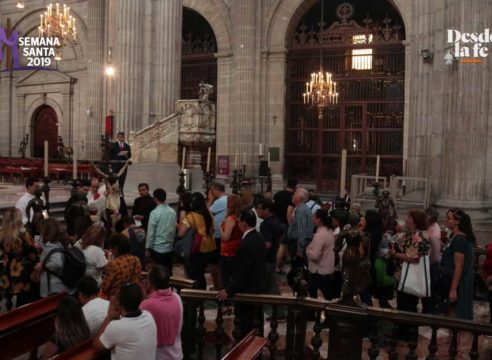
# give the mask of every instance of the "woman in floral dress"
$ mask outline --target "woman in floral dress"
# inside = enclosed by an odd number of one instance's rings
[[[39,274],[34,271],[34,267],[38,261],[39,255],[34,243],[32,239],[28,233],[24,231],[21,211],[15,208],[12,208],[4,213],[2,225],[2,230],[0,234],[0,245],[1,259],[0,272],[1,276],[0,281],[0,287],[4,290],[8,300],[7,305],[9,310],[12,305],[11,300],[16,295],[16,307],[35,301],[39,298]]]
[[[424,232],[427,227],[426,215],[424,211],[419,209],[410,209],[406,219],[406,230],[400,240],[391,247],[389,251],[389,255],[402,262],[414,263],[418,263],[421,257],[428,254],[430,246],[428,241],[424,236]],[[397,309],[402,311],[417,312],[417,307],[419,300],[417,296],[398,291],[397,294]],[[417,327],[404,325],[400,330],[400,339],[408,341],[417,341],[418,335]]]

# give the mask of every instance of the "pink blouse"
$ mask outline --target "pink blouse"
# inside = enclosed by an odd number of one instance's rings
[[[317,230],[312,241],[306,249],[306,254],[308,258],[308,268],[311,273],[317,273],[321,275],[326,275],[334,273],[335,257],[334,250],[335,242],[335,238],[332,231],[321,225]]]

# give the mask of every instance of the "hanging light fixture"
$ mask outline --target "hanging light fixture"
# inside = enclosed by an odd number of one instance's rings
[[[22,0],[18,1],[17,2],[16,7],[20,9],[23,9],[25,6],[24,1]]]
[[[336,104],[338,101],[338,93],[336,90],[336,82],[332,81],[332,73],[323,71],[322,60],[322,45],[320,42],[320,67],[318,72],[311,73],[310,81],[306,82],[306,92],[303,93],[303,100],[304,104],[313,105],[317,106],[322,114],[322,109],[326,106]],[[320,34],[322,33],[324,24],[323,20],[324,18],[324,0],[321,0],[321,11]]]
[[[70,9],[65,3],[62,10],[59,3],[56,3],[54,8],[53,4],[49,4],[45,13],[40,15],[40,25],[38,28],[40,37],[58,38],[59,45],[55,46],[55,61],[61,61],[62,57],[63,48],[67,45],[68,41],[76,42],[77,36],[77,32],[75,24],[76,20],[70,13]]]

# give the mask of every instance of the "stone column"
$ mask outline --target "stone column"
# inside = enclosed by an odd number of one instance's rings
[[[88,108],[91,112],[86,123],[86,158],[95,160],[100,158],[100,148],[99,144],[104,122],[103,104],[104,78],[104,46],[105,20],[105,2],[98,0],[88,0],[88,7],[88,75],[87,98],[87,104]]]
[[[233,108],[235,112],[231,119],[234,123],[235,127],[235,141],[239,155],[239,162],[246,165],[247,176],[257,176],[257,169],[254,155],[256,142],[255,141],[255,109],[256,105],[255,100],[255,89],[256,31],[255,33],[256,25],[256,1],[235,0],[231,6],[233,23],[235,27],[234,32],[233,52],[235,61],[235,73],[233,82],[234,94],[234,104]],[[234,153],[236,149],[232,149]]]
[[[268,102],[266,111],[267,131],[268,137],[266,142],[270,148],[279,148],[279,161],[272,161],[271,166],[273,189],[283,189],[283,178],[284,144],[285,138],[285,93],[286,89],[285,76],[286,57],[287,51],[279,47],[274,49],[270,49],[268,56],[268,88],[267,86]],[[268,153],[268,149],[265,153],[267,159]]]
[[[408,175],[431,178],[432,182],[432,192],[431,201],[444,208],[459,206],[470,212],[474,219],[487,216],[486,210],[490,207],[490,194],[487,195],[487,170],[490,174],[490,165],[486,155],[491,153],[491,135],[489,113],[489,98],[484,95],[489,93],[490,66],[486,60],[479,64],[458,62],[451,69],[446,67],[443,60],[444,55],[447,51],[447,33],[444,29],[455,29],[466,32],[482,32],[487,26],[488,12],[481,10],[488,3],[484,0],[471,0],[465,3],[459,0],[452,0],[433,2],[418,0],[413,3],[413,27],[415,31],[410,39],[411,45],[411,55],[406,71],[410,71],[412,79],[409,98],[408,141]],[[424,64],[420,55],[420,50],[434,47],[434,64]],[[436,42],[435,37],[444,40]]]
[[[236,145],[233,140],[236,130],[231,123],[232,116],[231,105],[232,100],[231,93],[231,85],[232,57],[231,53],[217,53],[217,72],[218,76],[217,81],[217,88],[213,90],[217,92],[217,108],[216,131],[216,153],[219,155],[229,155],[230,171],[231,177],[234,164],[234,158],[236,149]]]
[[[116,1],[114,15],[116,24],[114,37],[115,41],[113,48],[114,53],[113,62],[116,71],[112,96],[115,98],[115,132],[124,131],[128,136],[130,131],[140,130],[142,124],[143,108],[143,82],[145,67],[143,60],[143,31],[145,8],[145,1],[139,0]]]
[[[474,63],[468,64],[459,62],[456,69],[448,72],[443,80],[445,90],[443,108],[443,142],[442,146],[443,160],[441,169],[442,181],[439,203],[444,206],[459,206],[471,210],[481,210],[486,208],[485,170],[487,166],[487,136],[490,104],[485,94],[489,93],[490,71],[486,58],[481,64]],[[481,32],[488,26],[489,12],[483,10],[489,3],[483,0],[469,0],[464,4],[457,0],[449,1],[444,29],[456,29],[468,32]],[[479,216],[475,212],[475,219]]]
[[[152,55],[153,64],[150,68],[152,72],[150,77],[151,81],[151,100],[150,111],[155,114],[154,120],[159,120],[175,112],[175,101],[179,99],[181,80],[181,69],[182,19],[183,7],[182,0],[153,1],[153,12],[154,16],[152,30],[152,36],[154,40],[152,44],[154,54]]]

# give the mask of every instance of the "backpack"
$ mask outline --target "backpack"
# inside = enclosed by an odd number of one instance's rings
[[[65,247],[63,248],[58,248],[54,249],[49,252],[44,260],[43,264],[43,268],[45,268],[48,273],[48,283],[49,281],[49,275],[52,274],[60,278],[64,285],[69,288],[73,288],[79,279],[85,275],[86,265],[85,257],[81,249],[74,247]],[[44,266],[53,254],[58,252],[62,253],[62,257],[63,265],[62,269],[61,274],[56,273],[49,270]]]

